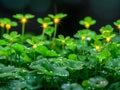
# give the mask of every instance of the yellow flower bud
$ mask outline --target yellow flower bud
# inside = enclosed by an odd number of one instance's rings
[[[120,30],[120,25],[117,26],[118,30]]]
[[[111,41],[111,37],[107,37],[106,40],[106,42],[110,42]]]
[[[64,44],[65,42],[65,40],[62,40],[61,43]]]
[[[48,27],[48,24],[47,23],[43,23],[42,26],[44,29]]]
[[[33,46],[33,49],[37,48],[37,45],[35,43]]]
[[[100,46],[96,45],[95,48],[97,51],[100,50]]]
[[[8,31],[11,27],[11,25],[10,24],[6,24],[6,28]]]
[[[54,18],[54,23],[57,24],[61,21],[60,20],[59,18]]]
[[[88,28],[86,29],[90,28],[90,24],[89,23],[85,23],[85,28]]]
[[[87,38],[85,36],[82,36],[82,41],[83,41]]]
[[[26,23],[27,21],[27,19],[26,18],[22,18],[21,21],[22,23]]]
[[[3,27],[6,25],[2,23],[1,22],[0,26]]]

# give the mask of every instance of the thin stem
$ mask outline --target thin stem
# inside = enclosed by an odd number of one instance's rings
[[[49,35],[49,39],[51,42],[51,35]]]
[[[45,29],[43,29],[42,36],[42,40],[44,40],[44,36],[45,32],[44,34]]]
[[[4,33],[4,27],[1,27],[1,39]]]
[[[62,48],[62,55],[64,56],[65,45],[63,43]]]
[[[12,66],[12,48],[11,45],[13,44],[10,44],[10,63]]]
[[[83,56],[84,54],[85,45],[84,44],[85,42],[83,40],[82,44],[83,50]]]
[[[98,60],[96,60],[95,70],[95,74],[97,77],[98,73]],[[96,58],[98,54],[98,51],[96,51]],[[96,59],[98,59],[97,57]]]
[[[22,23],[22,36],[24,36],[25,28],[25,23]]]
[[[53,38],[54,37],[55,38],[56,37],[57,29],[57,24],[55,24],[55,29]]]
[[[34,57],[34,60],[36,60],[36,54],[34,50],[33,52],[34,56],[33,54]]]
[[[25,29],[25,23],[22,23],[22,42],[23,40]]]
[[[6,33],[9,34],[9,29],[8,30],[7,28]]]

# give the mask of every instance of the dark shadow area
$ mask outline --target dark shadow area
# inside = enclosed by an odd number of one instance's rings
[[[8,17],[13,19],[11,20],[16,20],[12,18],[12,14],[13,15],[17,13],[30,13],[35,15],[35,18],[29,21],[26,28],[26,32],[30,32],[34,33],[39,34],[41,33],[41,29],[39,24],[38,24],[36,20],[38,17],[42,17],[46,16],[50,13],[58,13],[62,12],[63,13],[67,13],[68,15],[68,17],[64,18],[59,26],[58,33],[59,34],[69,35],[71,36],[77,32],[77,30],[84,28],[85,27],[80,26],[78,22],[86,16],[91,16],[92,18],[97,20],[97,21],[96,25],[91,27],[91,29],[97,32],[99,32],[100,27],[104,25],[109,24],[113,25],[113,22],[120,18],[120,11],[119,13],[120,5],[120,0],[0,0],[0,18],[4,17]],[[19,22],[19,26],[17,28],[19,32],[21,31],[21,27]],[[15,27],[14,29],[16,29]]]

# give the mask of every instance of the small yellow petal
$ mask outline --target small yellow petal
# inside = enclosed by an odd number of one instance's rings
[[[83,41],[87,38],[85,36],[82,36],[82,41]]]
[[[27,21],[27,19],[26,18],[22,18],[21,21],[22,23],[26,23]]]
[[[2,23],[1,22],[0,26],[3,27],[6,25]]]
[[[48,24],[47,23],[43,23],[42,26],[44,29],[48,27]]]
[[[118,30],[120,30],[120,25],[117,26]]]
[[[110,42],[111,41],[111,37],[107,37],[106,40],[106,42]]]
[[[54,23],[57,24],[61,21],[60,20],[59,18],[54,18]]]
[[[95,48],[97,51],[100,50],[100,46],[96,45]]]
[[[90,28],[90,24],[89,23],[85,23],[85,28],[88,28],[86,29]]]
[[[37,45],[35,43],[33,46],[33,49],[37,48]]]
[[[11,25],[10,24],[6,24],[6,26],[5,26],[8,31],[11,27]]]

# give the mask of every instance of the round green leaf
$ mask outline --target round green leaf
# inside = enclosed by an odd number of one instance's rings
[[[22,14],[17,14],[12,16],[17,19],[21,19],[25,16]]]

